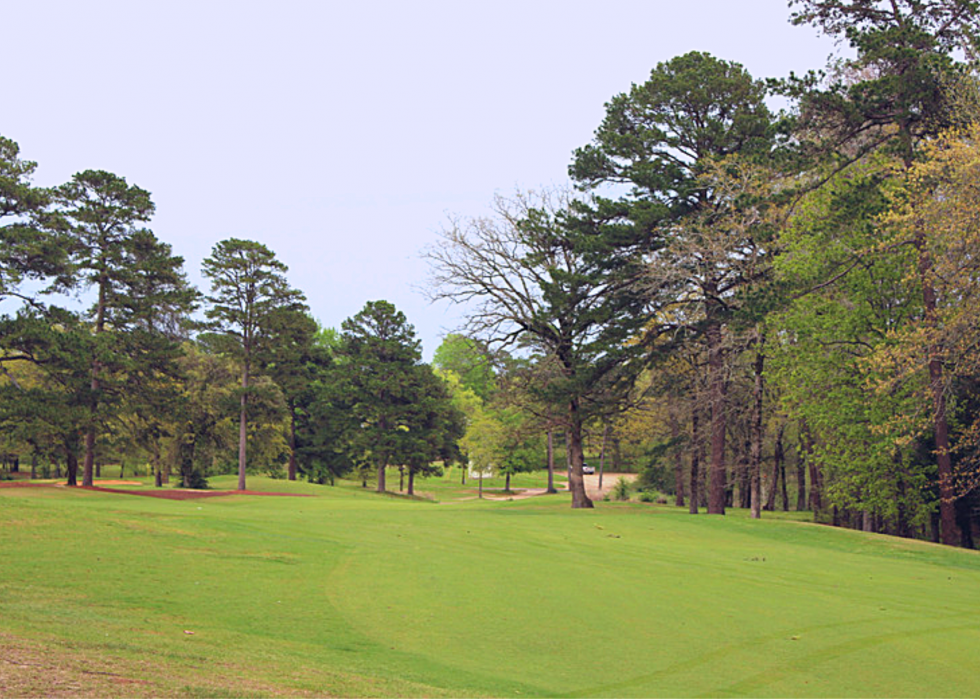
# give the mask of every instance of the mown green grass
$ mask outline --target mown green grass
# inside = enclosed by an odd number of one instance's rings
[[[315,493],[311,498],[233,496],[180,502],[64,489],[0,489],[0,642],[43,664],[45,656],[76,659],[78,674],[89,665],[129,683],[96,693],[201,696],[332,694],[362,696],[980,696],[973,650],[980,641],[980,558],[969,552],[779,519],[691,516],[672,507],[603,503],[594,511],[570,511],[566,494],[513,502],[466,500],[445,482],[420,482],[420,489],[448,496],[437,502],[378,496],[346,483],[333,488],[250,477],[250,489]],[[215,488],[235,487],[218,477]]]

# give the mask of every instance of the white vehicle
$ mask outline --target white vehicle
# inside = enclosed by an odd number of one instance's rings
[[[583,474],[593,474],[595,473],[595,469],[594,467],[587,464],[588,463],[583,463]]]

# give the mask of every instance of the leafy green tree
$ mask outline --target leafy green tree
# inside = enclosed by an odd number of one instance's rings
[[[24,295],[19,284],[25,279],[44,279],[63,273],[65,249],[60,240],[43,227],[43,218],[51,199],[50,191],[32,186],[31,179],[37,163],[21,159],[18,143],[0,135],[0,300],[10,296],[19,296],[26,300],[32,300]]]
[[[912,168],[920,144],[948,127],[952,116],[946,88],[965,72],[955,61],[958,51],[974,56],[980,45],[980,5],[974,0],[792,0],[791,5],[797,9],[792,16],[794,24],[811,24],[830,35],[847,41],[857,54],[839,65],[835,78],[824,90],[803,82],[803,113],[807,117],[809,130],[834,145],[838,153],[851,158],[881,148],[898,155],[906,172]],[[929,377],[936,461],[938,467],[940,515],[943,543],[957,544],[954,485],[949,434],[943,347],[934,344],[929,351],[925,369]],[[924,325],[930,329],[938,328],[939,314],[936,288],[932,278],[934,261],[930,255],[926,227],[914,225],[910,241],[917,252],[916,264],[922,298]]]
[[[3,353],[0,357],[4,380],[0,385],[0,422],[8,429],[19,433],[34,446],[64,459],[68,485],[77,485],[78,456],[83,437],[90,419],[90,359],[92,355],[93,337],[89,327],[74,313],[56,307],[23,309],[14,317],[0,317],[0,336],[3,342]],[[26,380],[26,375],[32,375],[32,380]]]
[[[881,238],[879,222],[890,204],[886,188],[898,185],[890,176],[895,164],[881,153],[853,165],[846,173],[831,177],[825,186],[809,194],[781,238],[786,252],[777,262],[777,274],[799,292],[780,312],[770,315],[772,375],[788,413],[799,421],[810,474],[810,506],[815,510],[836,507],[842,517],[855,512],[864,519],[883,518],[896,522],[900,532],[927,519],[929,468],[914,459],[914,446],[901,436],[904,429],[894,417],[916,415],[914,382],[886,391],[874,390],[883,373],[873,358],[898,340],[896,333],[922,313],[921,302],[908,284],[907,266],[915,259],[911,246],[900,246],[887,254],[867,254],[854,265],[854,250],[873,251]]]
[[[418,393],[418,367],[421,357],[419,340],[404,315],[390,303],[384,300],[368,302],[360,312],[342,323],[341,344],[337,351],[338,367],[330,388],[334,405],[347,412],[345,439],[354,461],[363,460],[373,463],[377,474],[377,493],[386,492],[385,472],[388,465],[403,464],[409,461],[414,439],[410,431]]]
[[[271,334],[276,337],[275,346],[268,348],[268,356],[263,362],[270,377],[281,389],[289,415],[289,445],[290,453],[287,474],[288,480],[296,480],[301,446],[299,434],[300,424],[304,420],[303,406],[309,403],[311,387],[314,382],[323,378],[332,361],[329,350],[318,341],[320,330],[316,321],[303,310],[284,308],[271,316]]]
[[[484,401],[488,400],[494,388],[495,373],[492,358],[489,352],[474,339],[455,333],[449,333],[435,351],[433,358],[433,367],[442,372],[450,371],[455,373],[463,385]]]
[[[69,266],[67,282],[71,288],[93,289],[96,299],[84,316],[91,325],[92,347],[89,355],[90,379],[88,399],[89,415],[85,431],[85,449],[83,485],[92,485],[97,433],[101,425],[110,419],[123,394],[137,392],[146,386],[141,377],[172,370],[174,360],[179,354],[179,339],[174,328],[163,328],[159,322],[164,313],[179,320],[193,308],[197,294],[187,284],[182,268],[183,259],[173,255],[169,245],[159,242],[150,230],[143,227],[155,210],[148,192],[111,173],[89,170],[75,175],[70,182],[56,189],[54,197],[69,247]]]
[[[296,422],[297,470],[311,482],[323,484],[334,482],[335,478],[342,476],[356,466],[345,444],[345,432],[349,425],[349,415],[344,405],[344,397],[334,390],[334,379],[343,369],[344,359],[338,355],[343,340],[335,328],[318,328],[313,340],[313,347],[304,361],[302,372],[309,382],[294,396]],[[286,390],[288,401],[291,390]]]
[[[205,341],[216,350],[236,359],[241,367],[241,384],[239,429],[238,490],[244,490],[246,485],[248,418],[248,408],[253,372],[264,368],[258,363],[273,354],[277,330],[280,326],[280,315],[284,310],[305,311],[304,297],[300,292],[289,287],[285,275],[287,268],[267,247],[257,242],[231,238],[215,244],[210,257],[203,262],[203,272],[212,284],[205,313],[211,324],[211,332],[204,336]]]
[[[606,212],[614,224],[603,229],[605,237],[614,241],[653,238],[659,249],[650,256],[652,295],[693,305],[687,324],[703,336],[707,347],[711,410],[711,449],[709,513],[724,514],[726,473],[725,330],[732,313],[727,301],[745,281],[747,266],[762,250],[753,230],[729,225],[716,219],[726,217],[732,200],[717,191],[718,177],[707,177],[722,159],[764,157],[772,151],[772,117],[764,101],[765,83],[753,79],[741,65],[698,52],[692,52],[655,66],[648,81],[614,97],[607,105],[607,113],[591,144],[576,150],[568,173],[583,187],[593,189],[602,185],[630,185],[629,194],[616,202],[598,198],[597,215]]]
[[[406,424],[405,465],[408,471],[408,494],[413,496],[415,476],[427,477],[440,474],[444,465],[463,460],[458,443],[465,433],[465,418],[463,413],[453,405],[448,386],[442,378],[435,374],[429,365],[421,364],[416,366],[412,389],[414,395]]]

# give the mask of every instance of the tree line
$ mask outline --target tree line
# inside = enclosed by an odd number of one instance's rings
[[[149,464],[159,487],[175,473],[184,487],[206,487],[209,474],[238,470],[238,490],[246,490],[246,473],[255,471],[324,483],[351,472],[376,472],[378,491],[385,491],[385,467],[395,464],[408,471],[409,482],[459,458],[458,443],[464,418],[452,404],[445,384],[421,358],[419,343],[404,315],[386,301],[370,302],[338,331],[320,328],[310,314],[303,294],[288,284],[285,265],[262,243],[232,238],[218,242],[202,266],[211,290],[204,295],[187,283],[182,260],[146,226],[155,209],[150,193],[104,170],[80,172],[64,185],[47,189],[31,185],[36,163],[22,159],[16,142],[0,136],[0,301],[8,312],[0,316],[0,426],[5,464],[31,459],[33,476],[41,468],[76,485],[92,486],[103,464]],[[80,311],[74,298],[91,304]]]
[[[732,505],[750,508],[754,517],[774,507],[812,509],[819,521],[970,546],[978,526],[978,271],[976,173],[980,111],[974,63],[980,31],[980,6],[971,0],[791,0],[791,21],[840,39],[853,53],[807,75],[765,80],[752,77],[740,64],[695,51],[658,64],[645,82],[611,98],[592,141],[573,152],[568,171],[574,187],[496,198],[491,216],[451,218],[430,251],[432,297],[467,304],[467,334],[490,347],[509,347],[525,358],[526,411],[567,435],[574,507],[591,507],[582,479],[583,439],[640,443],[644,479],[690,507],[721,515]],[[768,105],[775,96],[791,105],[776,113]]]

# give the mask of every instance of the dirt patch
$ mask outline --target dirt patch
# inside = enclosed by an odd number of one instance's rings
[[[637,474],[631,473],[603,473],[602,482],[602,489],[599,488],[599,474],[585,474],[584,477],[587,495],[593,500],[601,500],[612,491],[619,479],[622,478],[629,482],[633,481],[637,478]]]
[[[101,492],[105,493],[133,495],[175,500],[188,500],[236,495],[297,497],[315,497],[310,494],[271,492],[244,490],[222,491],[175,489],[158,489],[141,491],[112,488],[107,488],[99,486],[77,486],[76,490]],[[31,487],[68,488],[62,483],[40,483],[0,482],[0,487]]]

